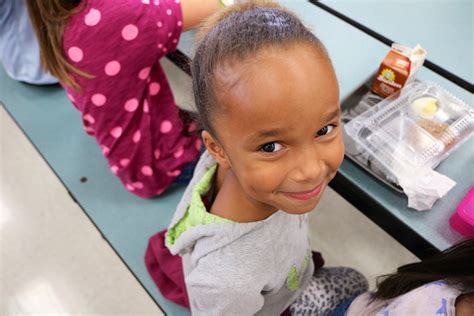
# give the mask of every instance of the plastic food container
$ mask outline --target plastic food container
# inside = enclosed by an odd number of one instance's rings
[[[471,188],[458,206],[456,210],[451,217],[449,221],[451,227],[457,231],[464,236],[469,237],[474,237],[474,186]]]
[[[391,181],[397,182],[395,175],[400,168],[418,168],[423,167],[434,168],[453,150],[463,143],[474,133],[474,109],[435,83],[418,81],[410,83],[398,93],[385,99],[353,119],[345,125],[345,132],[355,143],[362,150],[366,152],[376,161],[380,164],[382,170]]]

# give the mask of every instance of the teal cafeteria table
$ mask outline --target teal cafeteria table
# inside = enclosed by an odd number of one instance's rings
[[[474,2],[470,0],[412,1],[378,1],[372,0],[346,1],[336,0],[331,1],[324,0],[320,1],[310,1],[314,4],[369,34],[375,38],[387,44],[397,42],[412,47],[419,43],[428,51],[426,66],[470,91],[474,93],[474,47],[473,43],[474,29]]]

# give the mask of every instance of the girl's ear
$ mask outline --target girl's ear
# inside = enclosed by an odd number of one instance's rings
[[[208,132],[204,130],[201,135],[204,143],[208,151],[213,158],[217,161],[220,166],[226,169],[230,169],[230,162],[223,148],[215,138]]]

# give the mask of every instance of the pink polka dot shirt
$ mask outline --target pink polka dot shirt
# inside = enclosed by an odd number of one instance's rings
[[[71,64],[94,76],[91,80],[75,75],[75,79],[82,88],[78,93],[66,86],[69,99],[81,113],[85,131],[95,137],[109,163],[110,170],[122,181],[127,190],[141,197],[150,197],[161,194],[180,174],[183,167],[197,157],[202,142],[196,135],[190,136],[180,119],[171,91],[163,70],[159,63],[159,59],[169,52],[175,50],[182,30],[182,15],[179,0],[88,0],[85,8],[72,17],[65,29],[63,43],[66,57]]]

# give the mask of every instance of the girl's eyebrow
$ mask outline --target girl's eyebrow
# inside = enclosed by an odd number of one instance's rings
[[[256,133],[250,136],[249,139],[250,140],[254,142],[257,142],[263,139],[267,139],[266,138],[278,136],[280,134],[284,132],[284,129],[282,128],[274,128],[276,129],[263,130]]]
[[[277,136],[281,134],[286,130],[282,128],[273,128],[275,129],[263,130],[259,131],[256,133],[250,136],[248,139],[253,142],[258,142],[264,139]],[[330,121],[341,115],[341,111],[339,107],[337,109],[325,115],[324,116],[324,122]]]
[[[324,122],[330,121],[341,115],[341,111],[339,107],[338,106],[337,110],[330,112],[324,116]]]

